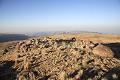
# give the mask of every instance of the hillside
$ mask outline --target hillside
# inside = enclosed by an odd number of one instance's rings
[[[105,34],[89,33],[83,33],[81,34],[62,34],[58,35],[58,34],[52,36],[46,37],[30,38],[26,40],[17,41],[2,43],[0,43],[0,80],[28,80],[120,80],[120,35]]]
[[[30,38],[29,37],[23,34],[0,34],[0,42],[5,42],[9,41],[22,40]]]

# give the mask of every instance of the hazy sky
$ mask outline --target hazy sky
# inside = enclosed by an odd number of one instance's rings
[[[0,33],[11,32],[17,33],[18,32],[29,32],[48,31],[67,31],[71,30],[90,31],[98,32],[115,33],[119,33],[120,35],[120,0],[0,0]]]

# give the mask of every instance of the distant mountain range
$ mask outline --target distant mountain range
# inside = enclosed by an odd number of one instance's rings
[[[50,32],[44,31],[46,32],[36,32],[30,33],[26,33],[24,34],[30,37],[34,38],[42,36],[48,36],[56,34],[67,34],[69,32],[61,31],[48,31]]]
[[[17,40],[22,40],[30,38],[29,37],[23,34],[6,34],[0,33],[0,42],[4,42]]]
[[[70,34],[68,33],[72,34],[85,33],[96,33],[98,32],[94,32],[84,31],[47,31],[43,32],[39,32],[27,33],[23,33],[26,35],[30,37],[34,38],[42,36],[48,36],[56,34]]]
[[[22,40],[30,38],[34,38],[42,36],[48,36],[56,34],[73,34],[86,33],[98,33],[96,32],[82,31],[46,31],[42,32],[33,32],[29,33],[17,34],[8,34],[0,33],[0,42],[4,42],[18,40]]]

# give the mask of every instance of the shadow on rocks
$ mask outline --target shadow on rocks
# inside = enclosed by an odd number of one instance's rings
[[[113,68],[104,74],[100,79],[101,80],[103,78],[107,78],[109,80],[120,80],[120,67],[117,67]]]
[[[112,48],[111,49],[114,53],[116,58],[119,58],[120,60],[120,43],[111,43],[107,44],[105,44],[103,45],[110,47],[108,48]]]
[[[15,69],[12,68],[12,66],[13,66],[15,62],[13,61],[0,61],[0,80],[15,80],[16,78],[16,74],[17,74]]]

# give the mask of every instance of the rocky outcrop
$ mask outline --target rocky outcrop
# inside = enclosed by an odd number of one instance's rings
[[[10,60],[15,62],[13,68],[16,69],[17,73],[16,79],[21,80],[25,79],[30,80],[65,80],[101,80],[105,78],[109,80],[114,78],[119,79],[120,76],[119,75],[120,70],[118,70],[120,66],[120,60],[116,58],[114,58],[114,54],[110,48],[106,46],[102,45],[96,45],[99,43],[94,43],[93,41],[81,39],[82,40],[75,40],[77,39],[73,37],[71,38],[58,38],[45,37],[41,38],[35,38],[22,41],[18,42],[13,46],[15,47],[9,46],[7,53],[3,55],[2,60]],[[112,71],[116,72],[113,75]],[[117,70],[114,70],[114,68],[117,68]],[[107,73],[111,74],[107,76]],[[109,76],[113,76],[113,78],[112,77]],[[109,78],[106,77],[111,77]],[[9,51],[9,55],[8,53]]]

